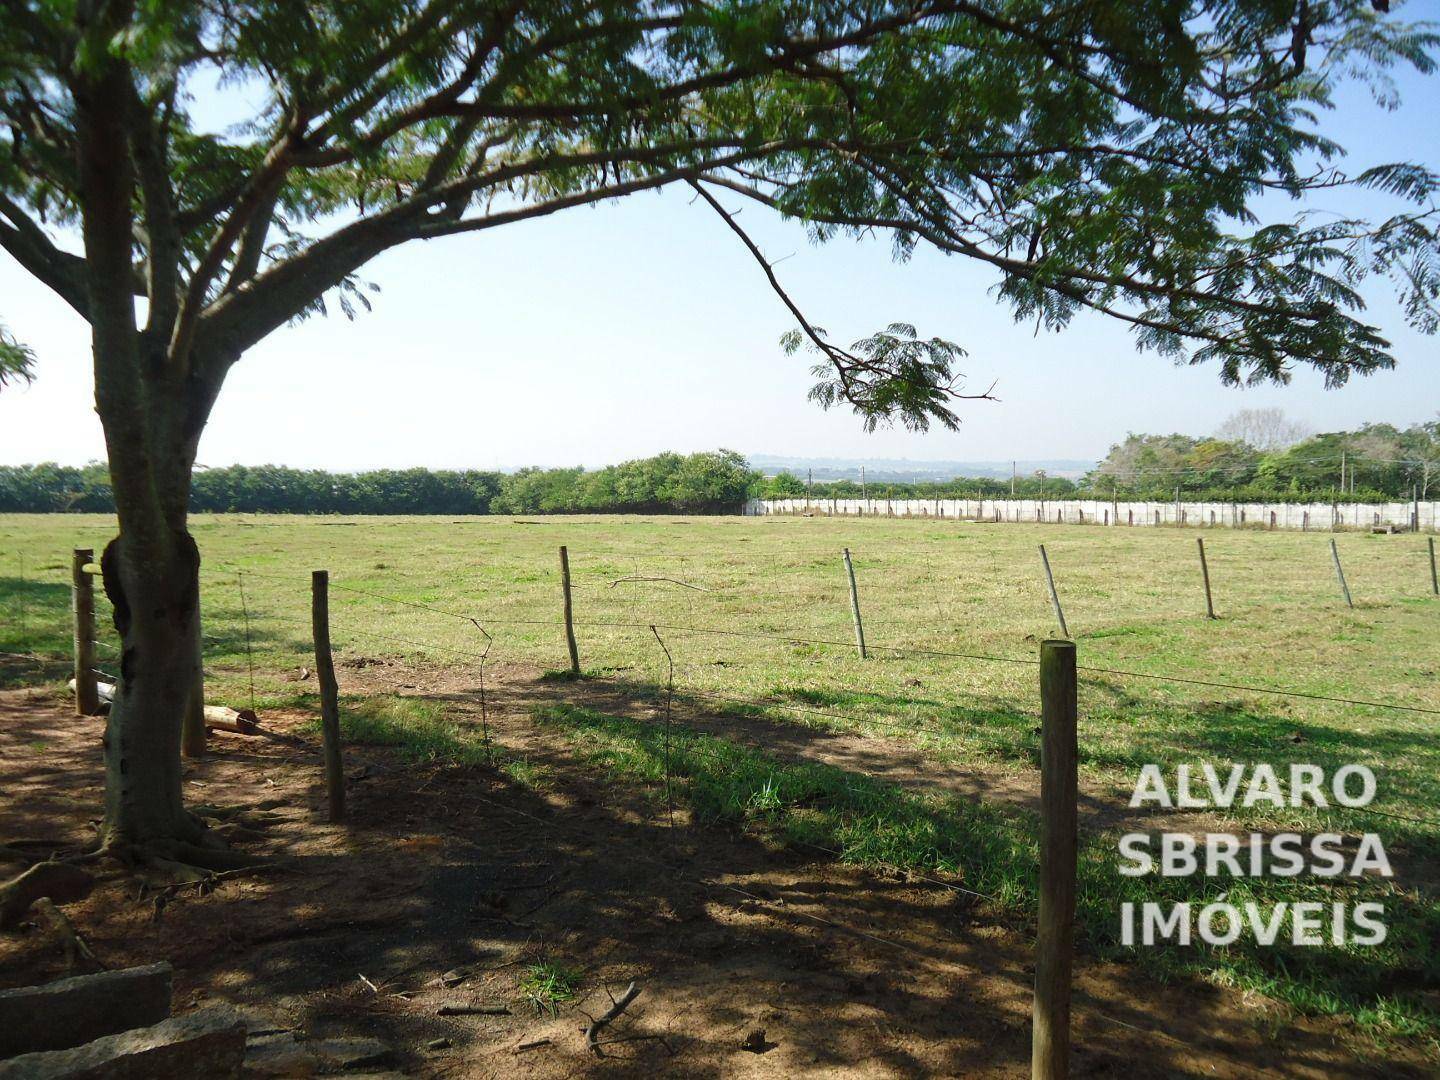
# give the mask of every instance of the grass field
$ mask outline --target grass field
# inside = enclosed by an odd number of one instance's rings
[[[921,746],[938,761],[1033,779],[1038,753],[1037,643],[1056,631],[1036,546],[1045,543],[1080,657],[1080,769],[1090,783],[1127,790],[1142,763],[1239,762],[1369,764],[1380,779],[1374,810],[1236,809],[1226,821],[1245,828],[1377,832],[1408,872],[1395,882],[1119,878],[1113,831],[1087,836],[1082,861],[1082,941],[1100,954],[1118,954],[1114,921],[1120,898],[1262,901],[1375,897],[1386,903],[1391,936],[1381,947],[1169,949],[1137,957],[1160,972],[1188,972],[1262,991],[1309,1011],[1348,1014],[1378,1034],[1436,1040],[1440,918],[1435,892],[1440,843],[1440,715],[1320,699],[1341,698],[1440,711],[1440,601],[1433,597],[1424,538],[1343,533],[1337,537],[1356,607],[1347,609],[1334,577],[1327,534],[1204,531],[1219,621],[1206,620],[1194,530],[790,518],[325,519],[201,516],[192,523],[202,554],[210,697],[245,705],[252,690],[259,705],[294,702],[293,672],[309,661],[309,570],[332,571],[332,635],[343,657],[413,655],[473,667],[491,635],[490,659],[565,667],[557,546],[569,545],[580,653],[586,672],[654,687],[666,682],[666,656],[648,626],[655,623],[674,660],[676,695],[778,722],[860,731]],[[718,819],[763,819],[857,857],[961,874],[1022,920],[1033,916],[1033,822],[1021,811],[941,804],[873,783],[722,747],[723,773],[698,756],[683,761],[688,794]],[[111,525],[101,517],[0,517],[0,653],[39,655],[43,663],[0,657],[8,681],[58,681],[68,649],[69,550],[105,545]],[[657,783],[654,731],[593,710],[570,708],[540,718],[584,746],[618,779]],[[352,732],[395,741],[398,723],[435,753],[465,754],[470,734],[449,729],[442,714],[408,715]],[[853,553],[871,658],[856,656],[841,548]],[[1276,695],[1172,679],[1285,691]]]

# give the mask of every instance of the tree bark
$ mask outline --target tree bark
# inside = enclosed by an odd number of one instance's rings
[[[198,550],[182,523],[166,535],[151,538],[141,530],[127,530],[127,510],[120,510],[120,534],[108,546],[102,561],[106,590],[115,608],[115,624],[121,640],[121,671],[105,734],[106,796],[103,842],[113,845],[144,845],[162,841],[198,842],[203,827],[183,809],[180,730],[195,687],[196,641],[194,623],[198,613]],[[142,492],[122,496],[117,485],[117,506],[147,502]]]
[[[101,561],[105,590],[112,603],[121,646],[119,679],[105,734],[106,800],[102,841],[116,845],[152,845],[165,841],[199,842],[205,827],[182,806],[182,729],[198,689],[199,645],[199,551],[187,528],[192,469],[201,434],[215,396],[217,372],[229,367],[217,356],[180,366],[167,362],[158,346],[148,355],[143,333],[135,348],[141,357],[137,393],[110,391],[130,380],[123,364],[109,363],[102,347],[96,353],[97,406],[107,438],[119,534],[107,547]]]
[[[201,840],[205,826],[182,806],[181,727],[197,685],[199,552],[186,528],[191,474],[201,434],[235,350],[213,346],[175,355],[167,346],[171,328],[152,320],[142,331],[136,321],[133,262],[136,174],[130,139],[143,119],[128,110],[135,92],[123,59],[107,47],[127,18],[125,4],[98,7],[85,32],[94,37],[94,59],[77,67],[73,87],[76,106],[77,154],[97,411],[103,425],[119,529],[102,556],[103,580],[121,642],[120,676],[105,731],[106,796],[101,841],[113,848],[143,848],[162,857]],[[169,310],[173,296],[150,296],[152,316]],[[146,223],[151,233],[171,223],[155,219]]]

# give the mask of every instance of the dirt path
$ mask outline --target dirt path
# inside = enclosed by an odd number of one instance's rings
[[[593,775],[549,732],[531,727],[529,706],[558,692],[517,669],[490,672],[495,736],[549,767],[545,790],[524,789],[493,769],[406,765],[381,748],[349,749],[351,821],[342,829],[323,823],[318,756],[311,750],[216,734],[209,758],[186,766],[187,793],[194,802],[272,806],[281,820],[254,850],[291,856],[283,870],[227,881],[207,896],[185,892],[159,905],[118,873],[70,913],[78,929],[110,967],[168,958],[175,966],[178,1005],[221,999],[247,1010],[263,1026],[319,1037],[376,1038],[389,1053],[374,1064],[418,1076],[1026,1076],[1029,1071],[1029,940],[980,917],[964,896],[944,888],[819,861],[725,830],[669,825],[646,799]],[[1076,1076],[1426,1076],[1426,1064],[1409,1054],[1367,1064],[1337,1023],[1291,1022],[1274,1003],[1196,984],[1158,985],[1129,967],[1080,961],[1076,979]],[[41,693],[0,692],[0,839],[47,837],[60,844],[86,841],[100,796],[99,722],[75,717]],[[0,986],[63,975],[60,950],[34,928],[0,937]],[[526,1003],[523,979],[541,961],[577,971],[577,996],[551,1016]],[[633,979],[642,994],[610,1030],[604,1058],[588,1052],[581,1028]],[[431,674],[381,666],[364,671],[373,686],[432,685]],[[507,1015],[439,1017],[446,1002],[504,1004]],[[469,709],[466,676],[434,689]],[[303,714],[267,716],[273,727],[303,734]],[[879,753],[859,743],[838,742],[835,754]]]

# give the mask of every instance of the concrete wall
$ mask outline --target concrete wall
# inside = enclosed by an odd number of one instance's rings
[[[922,517],[978,521],[1150,526],[1169,525],[1327,530],[1338,529],[1368,529],[1379,526],[1414,528],[1416,511],[1420,531],[1437,532],[1437,502],[1396,502],[1375,504],[1179,502],[1111,502],[1103,500],[968,499],[799,499],[749,500],[743,512],[748,515],[781,515]]]

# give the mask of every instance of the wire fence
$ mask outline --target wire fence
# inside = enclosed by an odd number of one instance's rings
[[[750,640],[787,645],[800,645],[848,652],[855,648],[854,642],[835,637],[807,637],[804,628],[758,629],[693,625],[678,623],[576,618],[572,625],[579,630],[608,630],[655,636],[671,664],[669,691],[686,701],[712,703],[716,709],[743,710],[760,714],[787,713],[841,727],[880,729],[905,736],[928,736],[941,741],[953,738],[962,724],[929,722],[917,717],[900,720],[870,713],[831,708],[768,697],[748,696],[674,682],[673,660],[659,633]],[[337,622],[339,636],[440,655],[452,661],[483,664],[495,639],[477,615],[333,581],[330,588],[370,601],[411,609],[466,623],[484,637],[485,649],[469,649],[415,636],[407,637],[357,626],[342,613]],[[1084,679],[1115,678],[1230,691],[1244,694],[1424,716],[1440,716],[1440,709],[1383,700],[1342,696],[1303,690],[1080,664],[1078,670]],[[936,648],[912,642],[893,643],[868,641],[867,648],[882,653],[1035,669],[1039,659]],[[505,627],[540,627],[553,631],[557,640],[565,624],[561,618],[500,618],[487,622],[498,633]],[[1352,807],[1356,813],[1419,825],[1438,826],[1440,820],[1374,807]],[[592,672],[590,678],[622,685],[636,692],[654,694],[655,685]],[[1195,744],[1175,742],[1154,746],[1179,757],[1195,757]],[[309,629],[307,620],[270,613],[263,618],[285,623],[299,630]],[[1038,721],[1037,709],[1011,706],[1018,714]],[[720,661],[731,667],[745,664],[742,657]],[[970,725],[984,725],[984,719],[974,719]],[[716,663],[713,652],[707,662]]]
[[[789,646],[846,655],[855,643],[841,634],[816,634],[811,625],[781,625],[767,619],[758,627],[737,619],[720,624],[713,609],[697,609],[694,603],[720,591],[713,572],[686,555],[661,553],[647,560],[669,571],[655,574],[635,556],[621,574],[613,556],[597,560],[597,565],[578,565],[576,586],[606,600],[584,603],[571,625],[579,631],[618,634],[631,639],[660,633],[719,642],[727,639],[765,647]],[[203,572],[207,653],[233,658],[243,646],[245,692],[252,709],[256,702],[256,652],[261,652],[261,666],[272,666],[280,653],[302,662],[309,647],[307,612],[285,613],[255,606],[246,590],[247,578],[284,586],[300,606],[306,601],[297,575],[227,565]],[[439,639],[418,627],[410,634],[377,631],[373,618],[363,626],[338,622],[353,637],[403,649],[434,652],[456,661],[475,662],[490,650],[492,629],[529,628],[556,636],[566,625],[556,615],[492,615],[398,595],[337,577],[330,587],[357,603],[390,606],[467,625],[480,643],[474,649]],[[1440,716],[1440,707],[1303,688],[1082,663],[1078,671],[1087,685],[1116,680],[1207,690],[1425,718]],[[684,688],[684,693],[722,705],[782,713],[942,739],[954,734],[957,724],[929,722],[914,715],[901,720],[883,715],[884,709],[838,710],[817,704],[740,694],[710,679]],[[1037,658],[941,647],[921,641],[878,640],[869,635],[866,649],[884,655],[1005,666],[1024,671],[1038,666]],[[96,589],[95,674],[111,682],[119,680],[119,642],[103,591]],[[720,654],[714,645],[707,646],[707,665],[738,669],[751,662],[747,654]],[[624,617],[603,617],[617,610],[616,590],[629,592],[617,603]],[[853,694],[854,687],[842,682],[835,697]],[[1396,815],[1396,819],[1431,824],[1429,819]],[[672,618],[677,611],[696,616],[687,622]],[[27,624],[34,611],[28,601],[22,611]],[[1193,748],[1177,744],[1167,748],[1181,754]],[[794,567],[787,572],[799,576],[812,568]],[[276,625],[287,627],[288,637],[273,632]],[[600,608],[601,618],[587,614],[590,607]],[[854,678],[849,668],[841,673],[843,679]]]
[[[880,656],[866,669],[852,665],[857,643],[845,635],[840,614],[818,632],[813,624],[777,622],[768,614],[747,621],[727,603],[736,597],[715,572],[681,554],[663,558],[607,557],[601,565],[578,565],[575,584],[585,598],[570,628],[620,639],[631,661],[649,674],[626,678],[621,670],[589,669],[585,682],[611,687],[649,703],[654,714],[634,721],[663,736],[664,804],[673,823],[678,761],[697,757],[722,770],[738,768],[732,747],[745,747],[783,764],[788,760],[755,731],[748,736],[726,720],[738,716],[785,724],[776,713],[841,731],[880,732],[913,743],[916,752],[963,749],[964,732],[1006,730],[1014,748],[1034,754],[1039,716],[1033,693],[999,697],[999,707],[868,701],[855,673],[901,658],[1008,672],[1029,684],[1040,661],[1034,657],[943,647],[924,641],[867,638],[866,649]],[[501,701],[486,681],[486,664],[502,657],[533,659],[532,639],[513,640],[519,632],[541,631],[557,654],[567,620],[554,614],[489,614],[391,592],[339,576],[329,584],[343,600],[330,609],[337,650],[381,649],[441,658],[444,664],[476,670],[483,746],[492,748],[492,714]],[[205,651],[238,668],[252,707],[279,657],[303,665],[311,655],[309,598],[300,575],[229,566],[204,570]],[[1427,724],[1440,710],[1427,704],[1304,688],[1081,663],[1077,672],[1087,688],[1102,691],[1117,681],[1289,700],[1303,706],[1365,710]],[[849,708],[716,687],[699,673],[720,664],[727,671],[770,663],[769,652],[799,647],[814,657],[847,663],[830,672],[831,689],[815,698],[853,701]],[[792,843],[830,857],[862,864],[996,905],[1002,902],[995,892],[912,865],[892,865],[867,854],[792,836]],[[1348,814],[1432,830],[1440,820],[1383,806],[1356,806],[1318,816],[1320,823],[1348,821]],[[118,680],[119,639],[106,630],[95,634],[96,672],[111,681]],[[1196,741],[1146,733],[1145,750],[1161,749],[1178,760],[1203,756]],[[787,578],[797,583],[796,595],[808,595],[807,566],[780,567],[765,584],[785,599]],[[805,912],[795,914],[905,951],[907,943]],[[1079,734],[1082,749],[1108,734],[1081,711]],[[114,626],[102,592],[97,591],[97,627]],[[747,891],[731,883],[702,880],[697,883],[748,897]],[[266,603],[257,603],[250,580],[271,582]],[[685,641],[704,642],[702,660],[678,646]],[[919,594],[941,583],[929,564]],[[415,614],[415,622],[376,614],[394,608]],[[437,618],[460,628],[458,636],[435,632]],[[559,582],[553,568],[538,573],[547,586]],[[39,613],[26,600],[25,626]],[[1024,817],[1029,808],[1012,804],[1005,808]],[[411,589],[415,575],[395,579]],[[528,815],[550,828],[564,825]],[[524,813],[497,801],[499,809]]]

